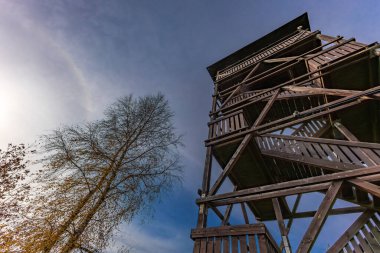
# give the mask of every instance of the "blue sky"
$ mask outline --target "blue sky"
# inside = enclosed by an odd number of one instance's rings
[[[194,203],[197,190],[200,186],[205,152],[203,142],[207,134],[207,117],[211,102],[212,82],[206,70],[207,66],[307,11],[313,31],[319,29],[326,34],[353,37],[362,42],[372,42],[380,39],[379,1],[281,1],[245,0],[233,1],[221,0],[195,1],[162,0],[94,1],[70,0],[62,1],[48,0],[0,0],[0,88],[0,146],[4,147],[9,142],[31,142],[41,135],[63,124],[79,123],[99,118],[104,108],[118,97],[132,93],[138,96],[161,91],[166,95],[176,115],[175,122],[178,131],[184,134],[185,146],[182,150],[184,169],[184,182],[171,193],[162,196],[160,201],[154,204],[155,214],[148,213],[129,225],[123,224],[109,249],[112,253],[117,245],[128,244],[138,253],[143,252],[191,252],[192,242],[189,238],[190,229],[196,225],[197,209]],[[339,232],[349,225],[346,216],[327,220],[332,236],[323,230],[313,252],[322,252],[339,236]],[[291,242],[297,243],[297,237],[306,229],[304,220],[294,223],[295,233]],[[310,208],[316,197],[312,201],[305,199],[305,208]],[[274,234],[278,233],[275,224],[269,224]],[[238,215],[234,213],[232,219],[238,219]]]

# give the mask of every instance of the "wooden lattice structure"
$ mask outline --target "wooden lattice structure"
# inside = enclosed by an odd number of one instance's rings
[[[380,47],[378,43],[364,44],[352,39],[325,35],[318,31],[310,31],[308,15],[304,14],[207,68],[214,82],[208,138],[205,142],[207,148],[202,188],[199,192],[200,198],[196,200],[199,207],[197,227],[192,230],[191,237],[194,241],[194,253],[310,252],[317,237],[329,215],[339,215],[353,213],[362,213],[359,217],[327,252],[380,252],[380,223],[377,213],[380,209],[380,90],[380,76],[379,65]],[[288,238],[293,219],[311,217],[311,221],[297,249],[291,249]],[[313,192],[323,193],[324,197],[317,210],[308,212],[297,212],[302,194]],[[279,245],[275,242],[262,221],[277,220],[282,240]],[[233,207],[239,205],[245,224],[230,224],[229,219]],[[212,211],[222,220],[219,227],[207,227],[207,216]],[[235,185],[232,192],[217,192],[227,178]],[[213,158],[221,168],[216,180],[211,182],[211,171]],[[332,208],[337,198],[353,204],[343,208]],[[294,205],[290,208],[286,196],[297,195]],[[256,222],[249,221],[248,211],[254,215]],[[220,206],[226,206],[225,211],[220,211]]]

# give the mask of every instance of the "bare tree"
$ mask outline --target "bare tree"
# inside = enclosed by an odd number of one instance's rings
[[[18,203],[24,200],[27,196],[23,194],[28,187],[20,184],[25,178],[29,173],[29,171],[26,167],[28,160],[25,159],[25,157],[30,150],[26,148],[24,144],[14,145],[9,143],[6,150],[0,150],[0,224],[5,222],[11,217],[14,212],[17,212],[18,208]],[[15,190],[18,186],[18,192],[15,192]]]
[[[43,160],[45,167],[38,181],[43,183],[44,194],[35,199],[33,207],[28,209],[27,219],[13,231],[16,235],[12,248],[22,252],[99,252],[106,247],[115,229],[123,221],[130,222],[132,218],[159,196],[162,191],[170,189],[174,182],[180,180],[180,168],[176,148],[180,143],[180,137],[176,135],[172,120],[173,114],[162,94],[134,99],[130,96],[122,98],[106,110],[104,119],[82,126],[64,127],[43,138],[43,146],[47,155]]]
[[[34,152],[23,144],[15,145],[9,143],[6,150],[0,150],[0,235],[5,234],[9,231],[10,226],[14,225],[19,216],[20,209],[22,208],[22,203],[29,199],[29,192],[30,188],[29,184],[24,181],[26,177],[30,174],[27,165],[30,161],[26,159],[27,155]],[[4,237],[0,242],[0,250],[9,241]]]

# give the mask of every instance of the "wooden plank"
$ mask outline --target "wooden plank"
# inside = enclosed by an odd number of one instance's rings
[[[247,225],[225,226],[214,227],[204,228],[200,228],[192,229],[191,234],[191,238],[195,239],[198,238],[210,237],[227,236],[232,236],[250,234],[261,234],[265,233],[265,229],[264,225],[260,224],[249,224],[251,225]]]
[[[357,148],[353,147],[351,149],[354,154],[358,157],[360,158],[360,160],[364,162],[368,167],[376,165],[378,165],[371,159],[370,158],[361,148]]]
[[[258,240],[260,253],[268,253],[267,246],[267,241],[265,235],[258,235]]]
[[[339,251],[344,248],[351,238],[355,236],[356,233],[360,230],[373,214],[373,212],[369,210],[367,210],[357,218],[355,222],[348,228],[332,246],[328,249],[327,253],[334,253]]]
[[[257,253],[257,246],[256,242],[255,235],[248,235],[249,251],[251,253]]]
[[[213,238],[208,238],[207,245],[207,253],[212,253],[213,251]]]
[[[368,231],[365,235],[366,240],[367,240],[369,245],[370,245],[374,252],[380,252],[380,245],[379,243],[380,239],[378,230],[374,227],[370,221],[369,222],[368,220],[367,225],[371,233],[368,233]],[[362,230],[364,234],[367,230],[364,226]]]
[[[251,134],[247,134],[242,141],[225,167],[222,172],[217,179],[213,186],[209,191],[209,195],[213,195],[218,190],[225,179],[229,174],[235,165],[237,161],[250,141],[253,135]]]
[[[380,252],[380,244],[378,242],[370,232],[364,227],[360,230],[362,231],[364,235],[366,240],[371,247],[375,253]]]
[[[357,165],[362,166],[363,166],[362,162],[354,155],[356,154],[353,154],[349,148],[345,146],[340,146],[340,148],[345,155],[349,158],[351,162]]]
[[[232,241],[232,253],[238,253],[238,237],[234,236],[233,235],[231,239]]]
[[[349,182],[351,183],[362,190],[372,194],[373,195],[379,198],[380,198],[380,187],[372,183],[368,182],[358,179],[350,179]]]
[[[229,119],[230,123],[230,127],[231,131],[235,131],[236,129],[234,119],[235,118],[231,117]]]
[[[243,128],[247,127],[243,114],[242,112],[240,115],[239,113],[239,119],[241,128]]]
[[[357,243],[353,237],[350,241],[350,242],[354,249],[355,253],[364,253]]]
[[[308,138],[297,136],[284,135],[272,134],[265,134],[260,137],[277,138],[293,140],[308,142],[311,142],[329,144],[343,146],[357,147],[373,149],[380,149],[380,144],[378,143],[372,143],[355,141],[351,141],[332,139],[321,138],[307,137]]]
[[[339,162],[339,158],[338,160],[337,156],[330,148],[327,144],[320,144],[322,149],[323,149],[323,150],[327,155],[327,157],[333,161]]]
[[[213,253],[222,253],[221,248],[222,250],[222,237],[216,237],[214,241],[214,247],[213,251],[214,249]]]
[[[332,149],[336,155],[338,159],[344,163],[349,163],[351,162],[346,156],[340,149],[339,146],[335,145],[329,145]]]
[[[200,240],[202,239],[196,239],[194,243],[193,253],[199,253],[200,249]]]
[[[333,181],[334,180],[341,180],[358,177],[364,177],[369,175],[376,174],[380,173],[380,166],[373,166],[375,167],[356,169],[335,173],[297,180],[262,186],[241,190],[236,191],[234,192],[226,193],[210,196],[205,197],[197,200],[197,204],[205,203],[210,202],[215,200],[219,200],[228,198],[239,197],[250,195],[257,194],[274,191],[287,189],[296,187],[320,183]]]
[[[364,207],[356,206],[354,207],[347,207],[343,208],[331,209],[329,213],[330,216],[334,215],[338,215],[354,213],[361,213],[367,209]],[[303,218],[314,217],[316,213],[316,211],[307,211],[303,212],[300,212],[292,214],[292,218]]]
[[[357,233],[356,236],[357,240],[358,239],[360,246],[364,251],[366,253],[373,253],[373,252],[370,246],[366,240],[364,240],[364,239],[360,233]],[[374,253],[376,253],[375,251]]]
[[[351,248],[350,245],[347,245],[343,248],[345,249],[347,253],[354,253]],[[344,253],[344,252],[343,251],[343,253]]]
[[[370,230],[370,231],[373,235],[375,239],[379,242],[380,242],[380,233],[378,229],[369,221],[368,220],[367,225]]]
[[[257,127],[255,130],[261,135],[267,133],[273,132],[283,128],[287,127],[303,122],[313,119],[322,117],[323,116],[331,114],[334,112],[346,109],[359,104],[363,101],[359,100],[355,100],[355,101],[348,103],[343,104],[339,106],[335,107],[331,109],[321,110],[317,113],[311,113],[304,117],[301,115],[296,120],[293,118],[289,118],[285,117],[279,120],[273,121],[269,123],[267,123]],[[265,128],[271,125],[275,125],[280,122],[275,122],[278,121],[287,121],[290,120],[292,121],[285,123],[281,124],[269,128]],[[312,108],[313,109],[317,107]]]
[[[342,181],[336,181],[338,182],[333,182],[326,193],[325,197],[322,202],[315,215],[311,222],[311,223],[304,236],[297,250],[298,253],[305,253],[309,252],[313,245],[326,219],[329,211],[333,205],[339,190],[342,184]]]
[[[207,250],[207,238],[201,238],[200,241],[200,253],[207,253],[206,248]]]
[[[229,241],[229,237],[223,237],[223,253],[228,253],[230,252]]]
[[[333,171],[340,171],[361,168],[361,166],[352,164],[350,163],[345,164],[345,163],[331,161],[318,158],[308,157],[298,155],[275,151],[269,150],[265,150],[267,151],[261,151],[262,154],[269,157],[277,158],[283,160],[293,161],[298,163],[301,164],[311,165],[313,166],[320,167]]]
[[[319,183],[321,184],[316,184],[307,186],[297,187],[289,189],[284,190],[280,190],[269,192],[254,195],[241,197],[232,199],[221,200],[217,201],[213,201],[212,204],[216,206],[220,206],[244,202],[255,201],[273,198],[280,197],[281,197],[303,193],[313,192],[325,190],[329,187],[330,183]]]
[[[292,252],[289,241],[288,237],[288,233],[286,228],[285,225],[281,211],[281,209],[277,198],[273,198],[272,200],[273,206],[280,231],[280,233],[282,237],[282,241],[286,253],[290,253]]]
[[[239,236],[240,248],[240,253],[248,253],[247,248],[246,236]]]
[[[236,130],[237,129],[238,129],[242,128],[239,121],[239,115],[235,115],[234,117]]]
[[[240,202],[241,206],[241,207],[245,223],[245,224],[249,224],[249,220],[246,209],[245,204],[243,201],[241,204]]]
[[[263,109],[258,117],[255,121],[253,125],[253,127],[256,127],[261,124],[267,114],[271,108],[277,97],[279,95],[280,89],[277,89],[272,96]]]

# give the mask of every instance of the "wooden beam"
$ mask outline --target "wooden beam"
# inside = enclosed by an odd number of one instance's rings
[[[296,86],[290,85],[282,88],[284,90],[291,91],[299,93],[303,93],[307,95],[323,95],[340,96],[345,97],[357,94],[361,92],[361,91],[354,90],[334,89],[324,88],[310,87]],[[374,95],[366,96],[362,96],[361,99],[376,99],[380,100],[380,94],[372,94]]]
[[[346,214],[359,213],[363,212],[368,209],[365,207],[358,206],[354,206],[352,207],[348,207],[332,209],[330,211],[328,214],[331,215],[339,215]],[[303,218],[314,217],[316,213],[316,211],[306,211],[304,212],[300,212],[292,214],[292,218],[296,219]]]
[[[217,179],[210,191],[208,195],[214,195],[220,187],[233,168],[251,139],[253,135],[252,133],[246,135],[242,141],[225,167]]]
[[[288,237],[288,232],[285,226],[284,220],[282,214],[280,206],[277,198],[273,198],[272,200],[273,206],[280,231],[282,238],[282,243],[281,243],[284,247],[286,253],[292,253],[291,248]]]
[[[302,195],[303,194],[297,194],[297,196],[291,212],[291,216],[288,221],[286,228],[287,233],[289,234],[294,218],[294,214],[295,215],[301,199]],[[281,250],[284,246],[284,241],[282,240],[280,244],[281,246]]]
[[[217,207],[211,205],[210,207],[222,222],[225,220],[224,216],[219,210]],[[225,225],[230,225],[229,221],[228,223],[227,221]]]
[[[350,107],[355,106],[361,103],[363,101],[359,99],[351,102],[345,103],[344,103],[331,109],[328,106],[324,107],[319,113],[319,108],[315,107],[317,109],[315,110],[311,110],[315,108],[310,109],[311,112],[303,113],[309,110],[304,111],[297,114],[296,120],[294,116],[290,116],[268,123],[260,126],[255,129],[255,130],[259,132],[257,134],[261,135],[266,133],[270,133],[276,131],[280,129],[294,125],[310,120],[324,116],[342,110],[346,109]],[[283,123],[278,125],[275,124],[283,122],[285,121],[289,121],[290,122]],[[271,126],[272,125],[276,125],[272,127],[265,129],[264,128]],[[265,130],[261,130],[260,132],[260,128]]]
[[[271,108],[277,97],[279,95],[280,89],[277,89],[272,96],[269,101],[268,101],[263,109],[260,114],[255,121],[252,127],[255,128],[259,125],[260,125]]]
[[[230,217],[231,211],[232,213],[233,204],[229,204],[231,205],[228,205],[225,211],[224,217],[222,221],[222,225],[226,225],[228,222]],[[234,186],[234,190],[232,191],[236,191],[237,187],[238,186]]]
[[[360,179],[367,176],[376,174],[380,174],[380,166],[372,166],[374,167],[356,169],[324,175],[307,178],[285,182],[256,187],[237,191],[233,192],[220,194],[211,196],[207,196],[203,198],[197,199],[197,204],[205,203],[220,200],[231,198],[240,198],[244,196],[263,194],[263,193],[281,190],[303,186],[322,183],[329,182],[336,180],[342,180],[347,179],[354,178],[358,177]]]
[[[343,234],[328,250],[327,253],[333,253],[340,252],[343,248],[367,222],[373,214],[373,211],[367,210],[361,215],[357,218],[357,219]]]
[[[222,104],[220,107],[220,109],[224,108],[225,106],[237,92],[239,92],[241,88],[241,86],[239,86],[234,90],[233,91]]]
[[[228,236],[245,235],[260,234],[264,234],[266,233],[266,229],[264,224],[251,224],[249,225],[224,226],[215,227],[203,228],[192,229],[191,233],[191,237],[192,239],[205,237],[220,236]]]
[[[257,194],[242,197],[226,199],[224,200],[213,201],[212,204],[216,206],[220,206],[244,202],[257,201],[267,199],[282,197],[302,193],[315,192],[325,190],[329,188],[330,184],[331,183],[318,183],[320,184],[316,184],[305,186],[301,186],[288,189],[278,190]]]
[[[322,202],[315,215],[311,222],[311,223],[304,236],[297,250],[297,253],[308,253],[311,249],[327,217],[329,211],[332,207],[334,203],[337,196],[339,190],[342,184],[342,181],[333,182],[326,193],[325,197]]]
[[[233,206],[233,204],[229,204],[231,205],[228,205],[225,211],[224,218],[222,221],[222,225],[227,225],[227,224],[229,220],[230,216]]]
[[[261,62],[259,62],[249,73],[243,80],[242,83],[244,84],[247,79],[258,70],[258,69],[261,64]],[[240,84],[239,86],[240,88],[242,84]]]
[[[246,206],[245,208],[245,203],[243,202],[239,204],[241,204],[241,207],[245,223],[245,224],[249,224],[249,219],[247,213]]]
[[[215,183],[211,189],[209,193],[209,195],[213,195],[218,190],[225,179],[231,171],[234,166],[253,136],[252,129],[256,128],[258,124],[260,124],[270,109],[278,95],[281,89],[277,89],[274,93],[271,98],[267,103],[265,107],[259,116],[254,123],[250,128],[251,132],[246,135],[223,170],[222,172],[217,179]]]
[[[380,198],[380,188],[379,186],[369,182],[363,181],[365,180],[357,179],[351,179],[347,181],[351,183],[362,190],[375,196],[378,198]]]
[[[291,56],[289,57],[276,58],[272,59],[267,59],[262,62],[267,63],[272,63],[287,62],[298,59],[302,60],[303,58],[302,56],[301,58],[297,56]]]

